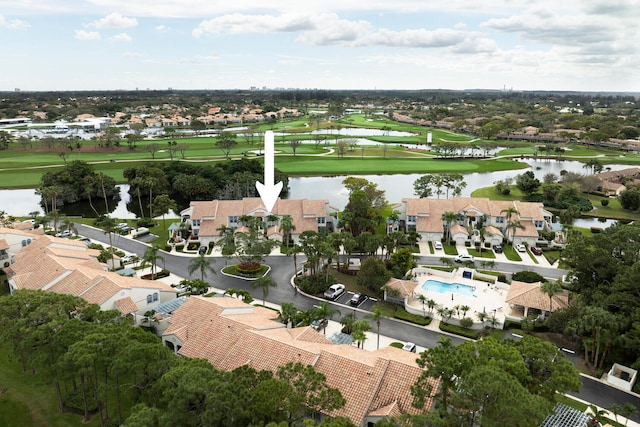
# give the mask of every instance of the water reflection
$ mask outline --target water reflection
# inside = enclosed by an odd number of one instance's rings
[[[345,207],[348,201],[348,193],[342,184],[342,180],[347,176],[335,176],[331,177],[299,177],[289,178],[290,191],[288,198],[294,199],[301,198],[328,199],[332,205],[341,210]],[[362,175],[365,179],[377,183],[380,189],[385,190],[387,200],[394,202],[399,202],[404,198],[414,197],[413,182],[424,174],[397,174],[395,175]],[[37,210],[43,212],[39,205],[40,201],[33,189],[19,189],[15,190],[0,190],[0,210],[4,210],[16,216],[28,216],[30,212]],[[468,196],[476,189],[492,185],[495,181],[507,178],[513,178],[525,170],[515,170],[464,174],[467,187],[462,191],[462,196]],[[550,172],[559,175],[562,170],[584,173],[583,163],[575,161],[557,160],[537,160],[529,159],[525,162],[530,165],[537,178],[542,179],[545,174]],[[131,207],[137,206],[137,200],[131,201],[128,191],[129,185],[117,185],[120,189],[120,200],[111,215],[120,218],[136,218],[136,215],[127,209],[127,203]],[[606,165],[613,170],[618,170],[630,167],[629,165]],[[68,215],[78,215],[79,213],[69,212]]]

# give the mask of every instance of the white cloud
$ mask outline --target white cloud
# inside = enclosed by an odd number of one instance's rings
[[[100,40],[101,38],[100,33],[98,32],[92,31],[76,30],[75,33],[75,39],[80,40],[86,41],[87,40]]]
[[[31,26],[28,22],[18,19],[6,20],[6,18],[2,15],[0,15],[0,28],[17,29],[23,29],[28,28]]]
[[[110,37],[109,40],[119,42],[131,42],[132,40],[131,36],[130,36],[126,33],[120,33]]]
[[[154,27],[155,30],[160,32],[164,32],[169,31],[169,28],[164,25],[156,25],[158,26]]]
[[[215,35],[222,34],[259,33],[282,32],[294,32],[314,29],[316,24],[310,15],[292,14],[286,14],[278,16],[268,15],[252,15],[232,14],[222,16],[201,22],[199,26],[192,33],[195,37],[199,37],[207,33]]]
[[[111,28],[126,28],[138,26],[138,22],[136,18],[130,18],[123,16],[119,13],[116,12],[94,21],[85,25],[86,28],[106,29]]]
[[[137,52],[131,52],[127,51],[122,54],[123,57],[130,58],[141,58],[145,56],[144,54]]]

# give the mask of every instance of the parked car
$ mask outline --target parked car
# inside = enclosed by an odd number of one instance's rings
[[[416,344],[412,342],[407,342],[403,345],[402,350],[403,350],[411,352],[416,353],[417,349],[416,348]]]
[[[497,244],[492,246],[495,253],[503,253],[503,249],[501,245]]]
[[[126,255],[120,259],[121,264],[124,265],[130,263],[132,263],[138,260],[138,257],[135,255]]]
[[[330,300],[334,300],[336,299],[345,292],[345,285],[341,284],[334,284],[329,287],[324,293],[324,297]]]
[[[458,254],[454,259],[455,262],[458,263],[463,263],[468,261],[471,262],[475,262],[475,258],[471,255],[465,254]]]
[[[435,241],[433,245],[436,250],[440,250],[443,249],[442,243],[439,241]]]
[[[542,248],[538,247],[531,247],[530,249],[533,254],[538,255],[542,255],[543,251]]]
[[[526,246],[523,244],[517,244],[516,246],[516,250],[519,252],[526,252]]]
[[[60,232],[55,235],[57,237],[68,237],[72,236],[73,233],[69,230],[65,230]]]
[[[199,250],[198,251],[199,254],[206,254],[208,250],[208,247],[206,246],[200,246]]]
[[[367,298],[367,296],[363,294],[359,293],[357,293],[353,295],[350,301],[350,305],[358,307],[356,306],[358,306],[364,302]]]
[[[328,324],[328,320],[326,319],[318,319],[311,322],[311,327],[316,330],[319,331],[325,329]]]

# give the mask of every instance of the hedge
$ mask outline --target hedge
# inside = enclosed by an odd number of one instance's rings
[[[445,322],[441,321],[438,328],[442,331],[462,336],[467,338],[476,339],[478,338],[478,331],[470,329],[466,329],[457,325],[447,324]]]
[[[425,317],[409,313],[405,309],[398,308],[394,314],[394,318],[407,321],[413,323],[423,326],[430,325],[432,318],[430,317]]]

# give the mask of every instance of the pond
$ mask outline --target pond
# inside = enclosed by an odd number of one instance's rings
[[[348,201],[348,192],[341,183],[346,176],[334,176],[332,177],[294,177],[289,180],[290,190],[288,198],[294,199],[301,198],[327,199],[336,208],[343,210]],[[378,184],[379,188],[385,191],[387,200],[398,203],[404,198],[414,197],[413,182],[423,174],[396,174],[392,175],[365,175],[361,177]],[[28,216],[30,211],[44,211],[39,205],[39,198],[32,189],[17,189],[15,190],[0,190],[0,210],[4,210],[15,216]],[[583,163],[575,161],[561,160],[542,160],[526,159],[537,178],[542,179],[545,174],[550,172],[559,175],[561,170],[584,173]],[[467,186],[462,192],[462,196],[468,196],[476,189],[493,185],[495,181],[509,177],[513,178],[525,170],[505,171],[465,174]],[[111,216],[121,218],[135,218],[136,216],[127,209],[127,204],[131,201],[128,191],[129,185],[119,185],[120,191],[120,200]],[[630,167],[629,165],[607,165],[613,170],[618,170]],[[83,213],[66,212],[70,215],[91,215],[91,212]],[[589,219],[582,219],[579,221],[589,221]],[[589,227],[592,225],[583,225]]]

